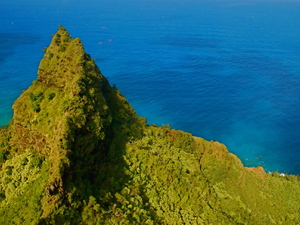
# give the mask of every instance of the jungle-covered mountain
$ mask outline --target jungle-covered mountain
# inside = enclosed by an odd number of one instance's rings
[[[300,182],[298,176],[290,175],[281,176],[277,173],[267,174],[262,167],[252,168],[245,168],[238,157],[230,153],[223,144],[195,137],[188,133],[165,126],[148,125],[145,119],[137,115],[125,98],[116,87],[112,87],[102,74],[92,58],[85,51],[79,38],[74,38],[60,25],[39,65],[37,79],[13,104],[14,115],[10,125],[0,128],[0,224],[169,224],[300,224]]]

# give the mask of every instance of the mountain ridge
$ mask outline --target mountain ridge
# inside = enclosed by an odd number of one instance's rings
[[[277,173],[267,174],[262,167],[246,168],[237,156],[229,152],[225,145],[193,136],[186,132],[172,129],[168,126],[149,126],[144,118],[137,115],[120,91],[111,86],[91,57],[86,53],[79,38],[73,39],[64,27],[59,26],[38,68],[38,78],[13,104],[14,116],[10,126],[0,129],[0,221],[4,224],[131,224],[292,224],[300,223],[300,178],[291,174],[282,177]]]

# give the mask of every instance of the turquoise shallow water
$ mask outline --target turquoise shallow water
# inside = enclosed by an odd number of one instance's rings
[[[52,34],[56,32],[58,23],[65,26],[73,37],[80,37],[87,51],[95,59],[103,74],[119,88],[140,115],[145,116],[150,124],[170,124],[173,128],[185,130],[208,140],[215,140],[226,144],[230,151],[238,155],[246,166],[264,166],[267,171],[278,171],[299,174],[300,144],[299,88],[300,80],[300,54],[300,1],[242,1],[150,0],[141,1],[135,0],[126,1],[60,0],[49,1],[25,0],[0,2],[0,125],[6,125],[12,117],[11,106],[22,90],[26,89],[37,76],[36,71],[43,54],[41,50],[49,44]]]

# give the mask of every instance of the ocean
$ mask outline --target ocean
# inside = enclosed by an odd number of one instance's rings
[[[37,77],[37,69],[43,54],[42,49],[48,45],[59,24],[65,27],[73,37],[80,37],[88,54],[93,57],[102,72],[126,97],[139,115],[146,117],[149,124],[170,124],[173,128],[186,131],[209,140],[218,141],[225,144],[231,152],[239,156],[246,167],[263,166],[267,172],[274,171],[285,173],[300,174],[300,53],[300,0],[294,0],[143,0],[84,0],[11,0],[0,2],[0,126],[8,124],[12,117],[12,104],[23,90],[27,89]]]

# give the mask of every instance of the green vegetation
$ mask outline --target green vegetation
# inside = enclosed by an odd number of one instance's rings
[[[300,180],[298,176],[291,175],[281,176],[277,173],[266,174],[263,168],[245,168],[236,156],[228,152],[225,146],[217,142],[209,142],[185,132],[172,129],[168,126],[148,126],[144,118],[138,116],[116,87],[112,87],[91,58],[84,50],[79,38],[73,39],[63,27],[59,25],[59,31],[54,35],[49,47],[45,48],[45,54],[40,64],[37,79],[14,103],[14,116],[10,125],[0,129],[0,224],[257,224],[300,224]]]

